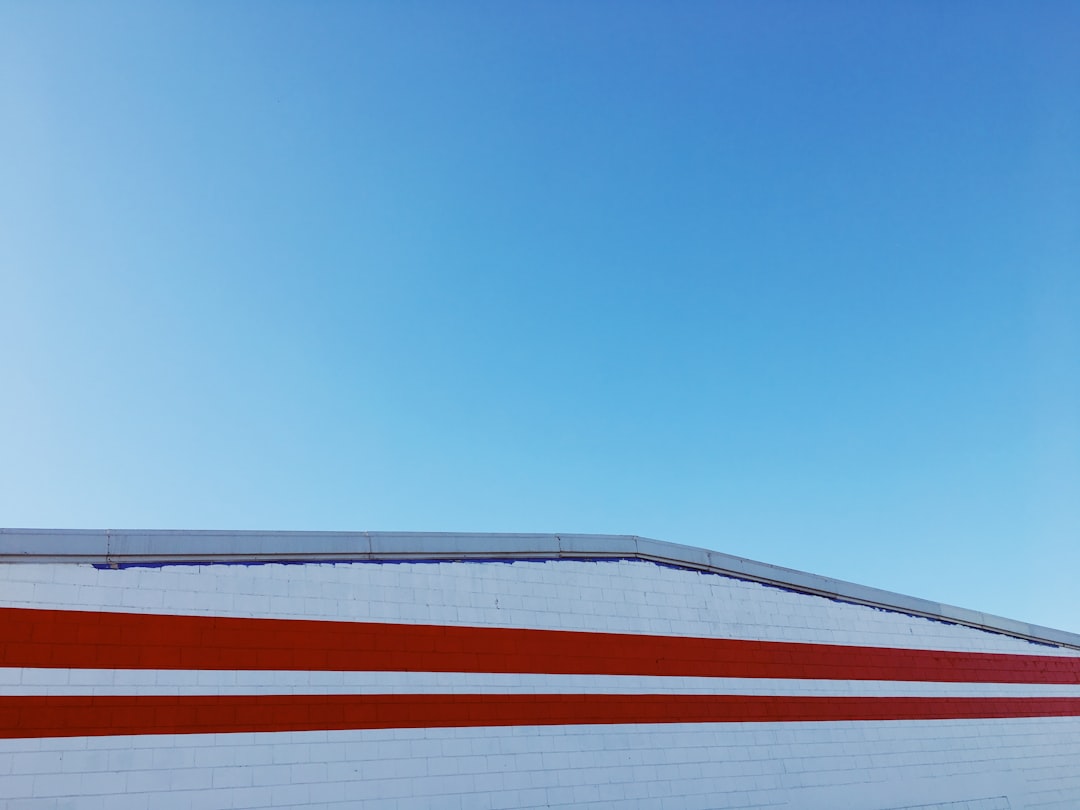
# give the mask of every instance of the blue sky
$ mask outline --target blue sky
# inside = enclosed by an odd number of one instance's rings
[[[1080,632],[1080,161],[1080,7],[1073,3],[255,3],[9,4],[0,13],[0,525],[27,527],[626,532],[709,548]]]

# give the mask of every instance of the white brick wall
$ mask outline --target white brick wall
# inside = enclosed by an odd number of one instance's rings
[[[609,725],[81,737],[0,740],[0,805],[6,810],[228,808],[524,808],[528,807],[709,808],[771,807],[804,810],[1002,810],[1080,807],[1080,717],[1042,719]],[[936,621],[843,603],[718,576],[635,562],[555,562],[168,566],[106,570],[74,564],[0,564],[0,606],[178,614],[579,630],[1077,657],[1077,652]],[[559,677],[442,673],[226,672],[0,669],[0,695],[85,694],[271,693],[461,691],[465,692],[570,691],[770,693],[778,684],[754,679]],[[790,682],[783,693],[911,694],[1080,695],[1080,685],[923,684]]]
[[[1071,655],[1068,651],[969,628],[883,610],[846,604],[751,582],[633,561],[599,562],[560,562],[253,565],[229,564],[98,569],[88,565],[44,564],[0,565],[0,605],[177,614],[268,617],[581,630],[924,648]]]
[[[173,738],[99,738],[88,752],[84,740],[45,740],[36,752],[17,751],[13,740],[0,744],[0,752],[14,773],[2,776],[7,806],[50,808],[69,802],[92,807],[95,796],[109,795],[108,807],[165,808],[355,806],[407,807],[418,801],[433,807],[605,807],[615,803],[627,807],[825,807],[820,797],[828,796],[832,806],[887,810],[973,804],[981,809],[995,791],[1011,790],[1011,807],[1076,807],[1077,777],[1021,778],[1019,786],[998,778],[1025,761],[1056,755],[1058,770],[1080,759],[1075,730],[1068,745],[1061,745],[1061,720],[894,724],[746,724],[740,727],[653,726],[427,730],[246,735],[235,741],[201,735]],[[920,783],[927,781],[970,797],[934,803],[921,802]],[[977,758],[954,757],[953,752],[969,747],[980,752]],[[505,752],[488,756],[474,752],[493,746]],[[1003,738],[991,748],[979,744],[989,736]],[[150,760],[127,755],[147,750],[152,745]]]

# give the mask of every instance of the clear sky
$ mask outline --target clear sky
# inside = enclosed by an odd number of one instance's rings
[[[710,548],[1080,633],[1080,5],[1074,2],[718,2],[46,3],[12,0],[0,5],[0,526],[17,527],[624,532]]]

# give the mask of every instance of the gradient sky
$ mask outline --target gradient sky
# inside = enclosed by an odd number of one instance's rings
[[[0,526],[15,527],[624,532],[714,549],[1080,633],[1080,5],[1073,2],[725,2],[43,3],[12,0],[0,6]]]

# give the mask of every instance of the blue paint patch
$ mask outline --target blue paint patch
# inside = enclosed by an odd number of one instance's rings
[[[477,564],[512,564],[520,562],[537,563],[572,562],[617,562],[622,561],[653,562],[629,556],[623,557],[519,557],[511,558],[501,557],[479,558],[475,557],[459,558],[452,557],[430,558],[391,559],[349,558],[291,560],[287,559],[261,560],[193,560],[93,563],[93,567],[100,570],[121,570],[137,568],[163,568],[177,566],[199,567],[208,566],[313,565],[351,565],[356,564],[379,565],[405,565],[454,563]],[[659,566],[680,570],[693,570],[670,564],[652,563]]]

